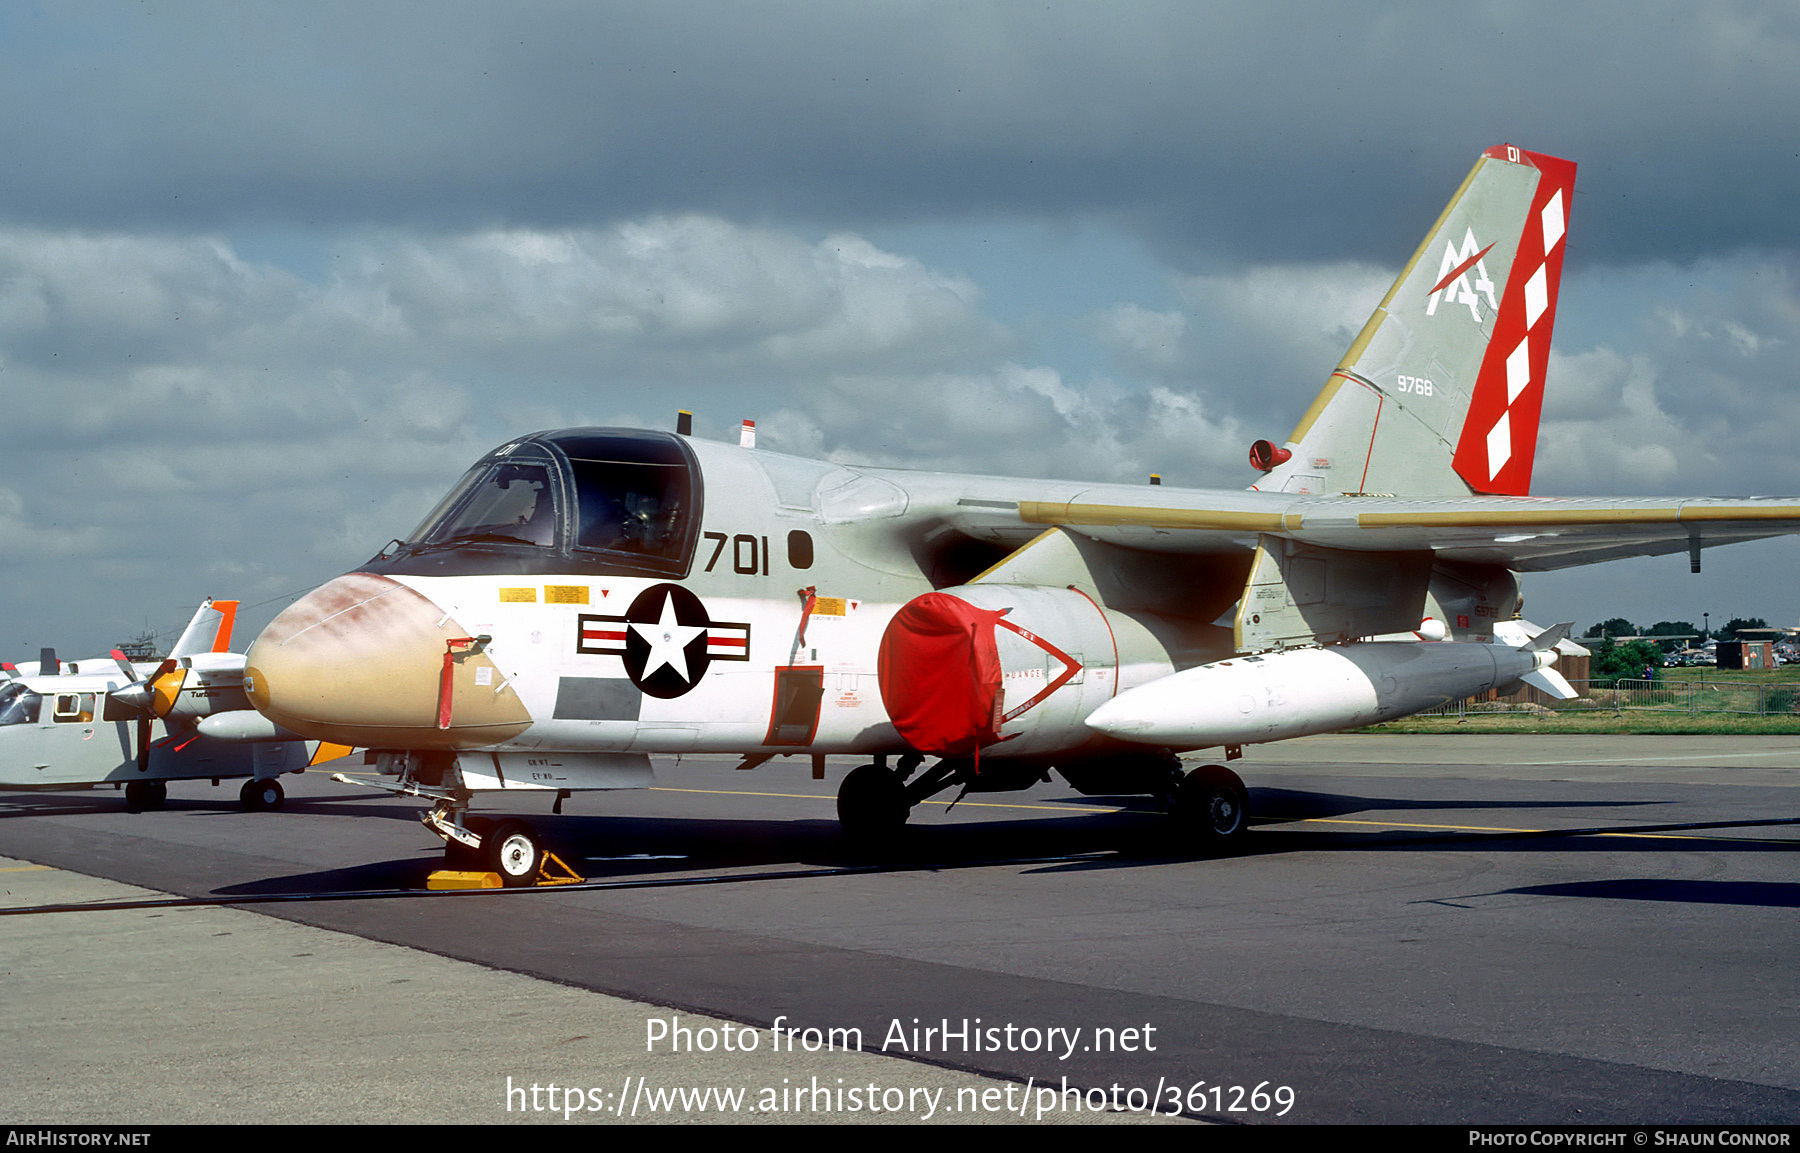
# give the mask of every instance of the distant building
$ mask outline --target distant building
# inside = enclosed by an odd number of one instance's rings
[[[1750,670],[1770,669],[1776,667],[1773,642],[1768,640],[1754,641],[1719,641],[1716,647],[1717,657],[1717,667],[1721,669]]]

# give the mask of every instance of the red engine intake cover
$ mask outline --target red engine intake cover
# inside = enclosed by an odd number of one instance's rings
[[[885,629],[878,657],[878,682],[885,708],[899,733],[915,750],[936,756],[964,756],[998,741],[1002,670],[995,639],[995,624],[1005,613],[978,607],[952,595],[935,592],[921,595],[903,606]]]
[[[1265,438],[1253,443],[1249,450],[1249,460],[1252,466],[1260,471],[1267,472],[1291,458],[1291,450],[1276,446]]]

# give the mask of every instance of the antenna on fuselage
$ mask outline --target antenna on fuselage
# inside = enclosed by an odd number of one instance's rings
[[[684,436],[691,436],[693,419],[691,411],[683,409],[678,411],[676,425],[676,434]]]
[[[744,419],[740,428],[740,447],[753,449],[756,445],[756,430],[754,420]]]

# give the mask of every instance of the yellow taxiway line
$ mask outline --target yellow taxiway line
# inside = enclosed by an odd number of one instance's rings
[[[1137,811],[1123,807],[1075,809],[1063,806],[971,801],[966,800],[959,802],[941,801],[926,801],[919,804],[943,805],[947,809],[953,802],[959,807],[972,807],[1031,810],[1075,814],[1102,812],[1126,812]],[[835,795],[808,794],[793,794],[747,790],[716,790],[651,786],[647,791],[697,794],[765,797],[783,799],[803,799],[835,802]]]

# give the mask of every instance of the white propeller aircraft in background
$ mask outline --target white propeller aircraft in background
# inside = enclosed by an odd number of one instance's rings
[[[236,711],[246,721],[258,721],[243,691],[244,655],[228,651],[238,602],[206,600],[162,663],[138,667],[116,651],[110,657],[63,663],[45,649],[39,662],[5,666],[0,688],[0,790],[62,789],[105,784],[123,787],[128,808],[159,808],[166,800],[168,780],[247,778],[239,793],[244,809],[278,808],[285,796],[278,775],[305,768],[309,750],[291,739],[227,742],[200,735],[197,727],[204,717]],[[161,720],[166,735],[152,741],[152,722]]]
[[[951,787],[987,791],[1028,787],[1056,772],[1084,794],[1155,794],[1200,838],[1226,842],[1245,829],[1245,786],[1222,764],[1182,772],[1178,752],[1219,747],[1233,760],[1247,744],[1380,722],[1519,681],[1572,696],[1552,665],[1561,633],[1517,622],[1518,573],[1688,550],[1799,531],[1800,501],[1530,498],[1529,487],[1575,173],[1571,162],[1503,146],[1484,153],[1284,445],[1250,446],[1259,481],[1241,492],[951,475],[833,465],[668,433],[608,428],[551,430],[508,441],[477,462],[414,532],[281,612],[248,651],[245,689],[272,728],[369,750],[394,791],[430,800],[426,819],[457,857],[477,853],[512,885],[535,878],[543,848],[529,824],[468,817],[477,793],[635,787],[651,783],[650,755],[701,752],[741,754],[746,768],[789,753],[864,759],[839,788],[840,821],[852,836],[893,835],[917,802]]]

